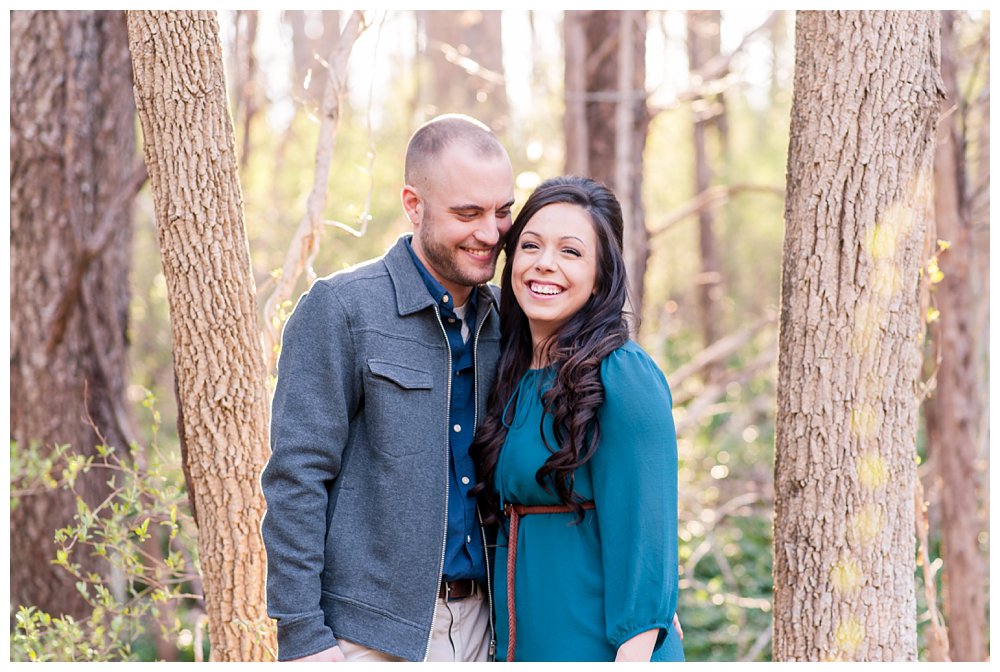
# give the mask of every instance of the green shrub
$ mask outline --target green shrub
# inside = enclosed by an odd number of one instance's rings
[[[156,442],[159,416],[151,393],[142,403],[152,416],[153,440],[147,449],[134,444],[124,451],[112,446],[98,445],[93,454],[83,455],[64,445],[45,450],[11,444],[11,510],[18,506],[25,496],[43,490],[63,489],[75,493],[76,509],[71,524],[55,531],[56,553],[51,562],[73,575],[77,590],[93,610],[88,618],[55,617],[29,605],[17,605],[11,636],[11,661],[100,661],[152,659],[155,649],[150,640],[158,636],[178,646],[180,658],[194,658],[188,621],[196,621],[204,611],[197,562],[195,526],[190,516],[183,476],[176,454],[163,455]],[[110,495],[93,508],[74,490],[78,475],[99,469],[107,473]],[[73,559],[79,549],[106,561],[106,576],[84,570]]]

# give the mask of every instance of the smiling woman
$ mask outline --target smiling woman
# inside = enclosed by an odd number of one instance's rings
[[[624,311],[627,288],[622,250],[623,220],[618,200],[607,187],[587,178],[563,177],[544,181],[526,201],[508,236],[501,294],[502,357],[485,418],[470,452],[477,461],[477,486],[487,521],[501,521],[494,571],[496,594],[507,596],[506,605],[498,604],[497,655],[511,661],[683,660],[679,631],[672,626],[677,598],[677,456],[669,387],[651,358],[629,336]]]
[[[589,216],[581,206],[565,203],[555,203],[542,208],[534,215],[521,233],[512,262],[511,282],[514,295],[528,319],[535,353],[540,355],[544,348],[544,344],[571,316],[578,312],[595,292],[599,249],[596,232]],[[537,369],[543,365],[542,360],[533,360],[532,366]]]

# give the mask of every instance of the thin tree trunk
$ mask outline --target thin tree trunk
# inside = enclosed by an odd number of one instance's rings
[[[774,660],[917,660],[914,510],[918,408],[916,388],[920,371],[918,275],[932,195],[934,139],[940,98],[938,18],[937,12],[798,12],[796,20],[796,64],[787,174],[775,455]]]
[[[96,443],[127,449],[131,436],[130,419],[123,406],[127,348],[128,282],[131,254],[131,201],[145,179],[135,153],[134,104],[129,93],[131,73],[124,18],[120,12],[11,11],[10,147],[11,207],[10,386],[11,438],[25,448],[35,442],[45,454],[56,444],[69,444],[75,454],[93,455]],[[54,531],[71,523],[77,507],[72,493],[58,490],[24,496],[11,507],[10,568],[11,606],[33,605],[49,613],[83,617],[91,611],[78,593],[71,574],[51,563],[55,556]],[[78,477],[75,489],[94,507],[108,495],[107,474],[97,469]],[[84,573],[107,568],[82,548],[72,557]]]
[[[643,155],[650,118],[645,93],[645,57],[646,13],[642,11],[566,11],[564,15],[564,30],[567,42],[566,85],[567,117],[565,122],[567,172],[584,174],[606,184],[617,192],[625,214],[625,246],[632,310],[639,317],[642,313],[645,269],[648,257],[648,240],[642,196]],[[579,126],[581,110],[585,126]]]
[[[258,67],[256,56],[254,52],[258,29],[258,10],[237,11],[237,17],[243,16],[244,22],[237,18],[236,47],[236,94],[233,98],[235,107],[234,114],[240,119],[241,137],[239,159],[240,167],[245,168],[249,160],[251,145],[251,130],[253,120],[259,110]],[[245,23],[245,27],[241,29],[239,23]]]
[[[979,467],[978,429],[983,408],[979,402],[977,374],[980,364],[976,357],[978,336],[973,330],[974,287],[971,282],[975,256],[966,187],[965,141],[960,123],[963,105],[955,58],[958,46],[955,32],[956,12],[945,11],[941,23],[942,74],[947,95],[941,109],[943,120],[939,128],[935,162],[935,216],[937,237],[950,242],[950,248],[940,254],[939,267],[945,276],[935,289],[940,317],[931,327],[932,349],[941,352],[935,391],[927,403],[928,447],[942,482],[940,497],[942,509],[941,525],[945,619],[948,624],[951,660],[959,661],[980,661],[986,659],[986,578],[979,538],[982,528],[979,504],[984,475]]]
[[[586,98],[587,85],[586,70],[586,38],[583,18],[586,13],[577,11],[565,11],[563,18],[564,48],[564,87],[565,109],[564,119],[565,153],[564,174],[589,176],[589,141],[586,114],[587,103]]]
[[[266,505],[259,488],[259,474],[267,458],[267,400],[263,361],[256,319],[255,292],[246,239],[232,125],[227,103],[218,25],[214,12],[163,12],[129,11],[128,20],[129,44],[133,58],[136,103],[143,131],[145,157],[151,180],[158,236],[170,308],[178,402],[178,427],[192,508],[198,527],[199,556],[209,621],[212,661],[251,661],[271,659],[274,649],[273,630],[262,636],[253,634],[257,627],[267,623],[264,594],[265,558],[258,527]]]
[[[642,214],[641,195],[634,192],[642,187],[642,149],[646,138],[635,138],[636,115],[644,116],[645,112],[636,102],[644,100],[644,80],[637,89],[634,75],[637,56],[643,57],[646,49],[638,47],[637,42],[645,42],[645,27],[644,12],[620,11],[618,31],[618,100],[615,110],[615,142],[614,187],[623,210],[624,232],[624,259],[628,273],[629,291],[635,313],[640,316],[643,297],[645,269],[649,253],[649,237]],[[633,320],[633,337],[637,333],[638,322]],[[637,141],[641,141],[638,147],[634,146]]]
[[[701,267],[697,282],[703,345],[707,347],[716,342],[721,332],[720,307],[719,303],[721,292],[721,265],[715,229],[714,209],[704,208],[698,212]],[[714,136],[716,147],[722,147],[722,136],[719,121],[723,114],[721,102],[713,98],[698,98],[694,107],[693,139],[695,154],[695,194],[704,193],[710,188],[713,180],[710,152],[708,147],[709,135]],[[688,42],[689,66],[692,73],[697,72],[713,59],[718,58],[721,52],[721,13],[717,10],[690,10],[686,12]],[[721,370],[717,367],[709,367],[704,372],[706,381],[712,381]]]

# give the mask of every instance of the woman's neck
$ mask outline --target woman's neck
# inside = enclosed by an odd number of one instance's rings
[[[549,352],[553,341],[549,337],[543,338],[532,338],[532,348],[531,369],[542,369],[548,366],[549,362]]]

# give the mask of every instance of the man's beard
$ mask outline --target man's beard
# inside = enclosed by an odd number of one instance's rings
[[[493,262],[488,269],[477,269],[463,268],[459,255],[465,254],[456,247],[449,247],[436,241],[430,233],[434,226],[433,222],[425,219],[422,223],[417,234],[420,238],[421,245],[428,265],[446,281],[464,286],[471,287],[484,283],[494,276],[496,257],[494,252]]]

